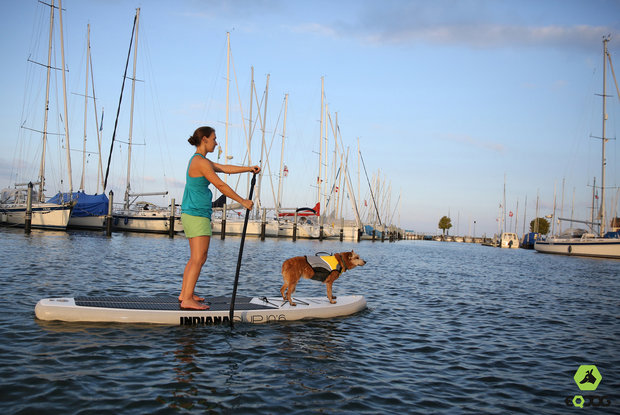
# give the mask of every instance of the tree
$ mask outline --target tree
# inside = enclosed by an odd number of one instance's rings
[[[530,232],[537,232],[544,235],[548,234],[550,228],[550,224],[548,220],[543,217],[532,220],[530,223]],[[536,222],[538,221],[538,227],[536,223]]]
[[[440,219],[438,226],[440,230],[441,228],[443,232],[444,237],[445,235],[447,230],[449,230],[452,226],[450,217],[444,216]]]

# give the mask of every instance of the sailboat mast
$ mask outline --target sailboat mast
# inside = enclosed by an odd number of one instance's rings
[[[69,185],[69,192],[71,195],[73,191],[72,180],[72,176],[70,152],[70,146],[68,122],[67,97],[66,92],[66,72],[64,48],[63,30],[62,9],[62,0],[59,0],[59,24],[60,32],[61,50],[62,72],[63,87],[64,103],[64,116],[65,130],[66,144],[65,142],[66,149],[67,165]]]
[[[98,157],[97,184],[96,193],[99,194],[99,184],[104,185],[103,180],[102,159],[101,136],[101,130],[103,127],[103,107],[102,110],[102,114],[101,127],[99,126],[99,122],[97,116],[96,94],[95,91],[94,76],[92,58],[90,60],[91,86],[92,84],[92,95],[94,111],[95,126],[96,130],[98,147]],[[88,54],[91,54],[90,42],[88,45]]]
[[[122,79],[122,83],[117,111],[114,125],[107,164],[106,171],[103,184],[103,192],[105,192],[107,186],[107,182],[109,175],[110,166],[111,160],[116,134],[118,123],[121,107],[125,83],[127,76],[127,71],[131,54],[131,50],[136,29],[137,13],[134,18],[134,22],[132,26],[132,33],[123,76]]]
[[[265,94],[265,98],[263,112],[262,128],[261,151],[260,161],[259,163],[261,171],[260,170],[257,186],[255,198],[256,202],[255,204],[256,212],[259,212],[262,207],[261,193],[262,187],[262,180],[264,172],[264,166],[268,163],[264,160],[266,156],[266,143],[265,139],[266,127],[266,116],[268,100],[269,82],[270,78],[270,74],[267,74],[266,81]]]
[[[50,27],[49,32],[48,55],[47,67],[46,90],[46,94],[44,114],[43,139],[42,144],[42,151],[39,175],[39,201],[44,202],[45,174],[45,161],[47,137],[47,128],[49,108],[49,93],[50,85],[51,63],[52,44],[53,32],[54,7],[54,0],[52,0],[50,8]]]
[[[506,172],[504,175],[503,197],[502,213],[500,234],[504,232],[506,225]]]
[[[137,8],[136,12],[135,33],[135,39],[133,61],[132,87],[132,91],[130,109],[129,136],[128,134],[128,155],[127,176],[125,198],[125,209],[129,209],[130,185],[131,157],[132,142],[133,120],[135,90],[136,74],[137,58],[138,36],[140,8]]]
[[[89,61],[90,55],[89,51],[90,39],[90,23],[87,26],[87,45],[86,62],[85,85],[85,91],[84,98],[85,96],[84,115],[84,124],[83,147],[83,155],[82,172],[80,185],[79,190],[84,191],[85,172],[86,156],[87,127],[87,118],[88,96],[88,89],[89,67]]]
[[[593,178],[592,197],[591,216],[592,228],[594,234],[595,218],[595,209],[596,189],[596,177]]]
[[[254,84],[254,68],[255,67],[251,66],[251,73],[250,96],[249,120],[248,137],[248,161],[249,165],[252,165],[251,158],[251,143],[253,135],[253,125],[252,116],[253,106]],[[250,175],[247,176],[248,190],[250,186]]]
[[[527,213],[527,196],[526,194],[525,200],[524,207],[523,232],[522,231],[523,237],[526,233]]]
[[[326,210],[328,186],[328,178],[327,174],[328,162],[328,119],[329,113],[328,104],[326,101],[325,104],[324,132],[323,138],[324,142],[323,147],[324,160],[322,163],[323,169],[321,173],[321,177],[325,182],[323,193],[321,196],[323,200],[321,204],[321,210],[325,213],[327,213]],[[321,218],[321,224],[323,223]],[[323,214],[320,215],[323,216]]]
[[[605,168],[606,160],[605,156],[606,134],[606,122],[607,118],[606,107],[606,60],[608,55],[607,44],[610,39],[609,35],[603,39],[604,48],[603,61],[603,106],[602,129],[602,162],[601,185],[601,201],[600,216],[601,220],[600,231],[600,237],[605,234],[605,193]]]
[[[323,137],[323,125],[324,119],[323,121],[324,109],[324,77],[321,77],[321,102],[320,125],[320,140],[319,161],[317,181],[317,202],[321,204],[321,177],[322,159]],[[325,207],[320,206],[321,211]]]
[[[338,139],[338,114],[339,113],[335,112],[335,130],[332,125],[332,132],[334,136],[334,141],[333,164],[333,172],[332,174],[333,180],[332,189],[336,190],[338,170],[337,161]],[[337,215],[340,199],[340,193],[341,192],[337,191],[335,197],[336,195],[336,202],[334,208],[334,218],[335,220]]]
[[[284,171],[284,161],[283,163],[286,130],[288,98],[288,94],[285,94],[285,103],[283,128],[282,137],[281,157],[280,164],[280,169],[278,189],[278,196],[276,204],[276,217],[278,217],[279,211],[281,206],[282,190],[282,179]]]
[[[226,88],[226,113],[225,136],[225,155],[224,164],[228,164],[228,143],[229,121],[229,103],[230,81],[230,32],[227,32],[227,65]],[[227,183],[227,176],[229,175],[224,175],[225,182]]]

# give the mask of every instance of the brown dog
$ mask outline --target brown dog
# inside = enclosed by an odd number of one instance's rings
[[[367,263],[357,254],[353,250],[350,252],[345,252],[337,253],[332,256],[300,256],[288,259],[282,264],[282,273],[284,284],[281,289],[281,294],[284,300],[288,300],[291,306],[296,306],[292,299],[296,286],[300,278],[313,279],[325,283],[327,288],[327,296],[331,304],[336,303],[335,298],[332,294],[332,286],[342,273],[357,266],[362,266]]]

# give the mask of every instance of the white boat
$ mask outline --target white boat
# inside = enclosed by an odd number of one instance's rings
[[[127,148],[127,176],[123,207],[113,212],[113,229],[120,231],[147,232],[156,233],[168,233],[170,229],[170,218],[174,217],[174,232],[182,231],[182,225],[176,208],[163,208],[144,201],[136,202],[139,197],[152,196],[165,196],[169,192],[131,193],[131,163],[132,145],[134,100],[136,76],[139,19],[140,15],[140,8],[137,8],[132,36],[135,34],[133,54],[133,74],[131,78],[132,84],[132,89],[130,109],[129,130]],[[104,183],[104,189],[106,188],[109,170],[109,161]],[[116,130],[114,130],[112,140],[113,146]],[[109,155],[112,157],[112,147]],[[171,204],[175,203],[173,198]]]
[[[582,229],[571,229],[564,231],[561,235],[554,237],[549,237],[544,240],[537,240],[535,243],[535,249],[540,252],[554,254],[585,256],[611,258],[620,258],[620,239],[616,238],[602,238],[594,234],[588,232]]]
[[[230,220],[232,219],[226,219],[226,235],[242,235],[243,232],[244,220],[240,219]],[[260,236],[262,232],[263,222],[259,220],[248,220],[248,223],[246,231],[246,235],[251,236]],[[269,221],[265,222],[265,237],[277,237],[279,228],[277,221]],[[214,218],[212,222],[212,230],[213,234],[221,234],[222,226],[222,222],[221,218]]]
[[[515,249],[519,248],[519,239],[516,233],[507,232],[503,232],[500,237],[499,246],[501,248],[510,248]]]
[[[3,189],[0,201],[0,222],[12,226],[25,226],[28,207],[28,191],[26,186],[38,185],[38,191],[32,189],[30,202],[31,210],[31,227],[43,229],[63,230],[67,228],[74,202],[60,203],[46,203],[44,194],[45,186],[45,171],[48,115],[50,107],[49,98],[51,66],[52,58],[52,45],[54,26],[54,16],[55,8],[53,0],[50,6],[50,21],[47,65],[41,64],[47,71],[45,107],[42,134],[42,141],[41,160],[38,181],[32,184],[28,183],[15,184],[15,188]],[[72,188],[70,151],[66,102],[66,92],[65,71],[62,69],[63,93],[65,108],[64,118],[65,122],[65,144],[66,149],[69,187]],[[62,8],[58,8],[60,15],[60,33],[62,64],[62,68],[65,68],[62,21]]]
[[[297,224],[296,237],[306,239],[320,239],[320,225],[302,217]],[[282,237],[292,237],[293,235],[294,223],[290,221],[281,221],[279,224],[279,231],[278,235]],[[331,227],[323,227],[323,239],[332,236]]]
[[[103,185],[103,179],[101,151],[101,130],[99,127],[94,85],[94,77],[91,60],[90,33],[90,23],[87,27],[86,58],[85,82],[84,101],[84,123],[82,157],[82,171],[79,190],[71,194],[60,192],[47,202],[57,203],[69,201],[76,201],[76,203],[68,223],[68,228],[95,230],[101,230],[104,228],[109,206],[109,201],[105,194],[98,192],[100,191],[99,184]],[[95,194],[87,194],[85,191],[87,156],[87,129],[88,101],[92,98],[93,109],[95,122],[95,128],[98,146],[97,155],[97,189]],[[89,90],[89,74],[93,82],[92,83],[92,94]]]
[[[116,211],[113,214],[112,228],[116,231],[122,231],[152,233],[170,233],[170,221],[172,214],[171,209],[166,209],[144,202],[139,202],[129,209]],[[173,223],[174,227],[174,232],[183,232],[183,226],[179,214],[175,208]]]
[[[31,228],[58,230],[66,230],[73,206],[71,203],[62,204],[48,203],[40,203],[36,202],[31,204]],[[25,199],[25,189],[4,189],[2,192],[2,201],[0,204],[0,222],[9,226],[25,226],[27,206]],[[33,191],[33,200],[37,194]]]
[[[606,237],[605,184],[605,168],[606,164],[605,151],[605,146],[608,139],[606,136],[606,123],[608,116],[606,109],[606,85],[607,59],[611,67],[611,57],[606,46],[611,38],[608,36],[603,38],[603,55],[604,59],[603,78],[603,112],[602,133],[601,140],[602,144],[601,177],[601,184],[600,211],[598,217],[599,222],[575,221],[571,221],[585,223],[593,227],[598,226],[599,230],[598,234],[584,232],[581,236],[577,237],[573,234],[568,235],[564,234],[557,237],[550,237],[543,241],[536,241],[534,245],[534,249],[539,252],[553,254],[572,255],[611,258],[616,258],[620,259],[620,239],[617,232],[613,233],[614,237]],[[560,220],[566,220],[561,217]]]

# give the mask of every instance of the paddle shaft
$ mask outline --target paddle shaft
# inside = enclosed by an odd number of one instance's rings
[[[247,230],[250,209],[246,209],[246,213],[244,223],[241,239],[237,265],[232,296],[231,301],[229,317],[231,329],[234,325],[233,321],[235,301],[241,264],[245,238]],[[254,173],[251,182],[248,200],[252,200],[254,187],[256,182],[256,173]]]

